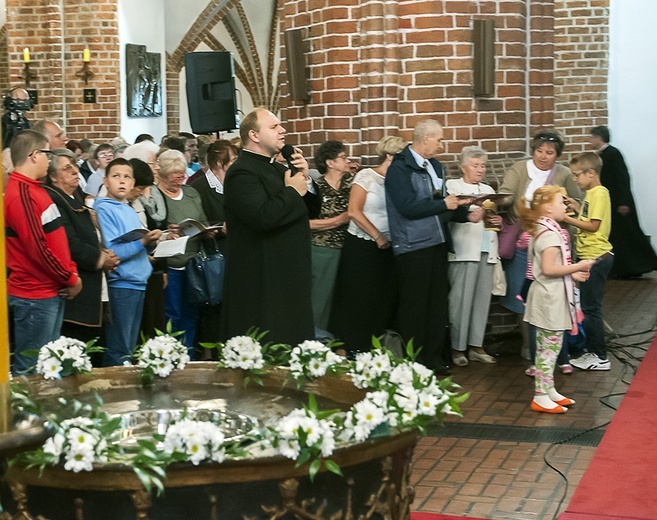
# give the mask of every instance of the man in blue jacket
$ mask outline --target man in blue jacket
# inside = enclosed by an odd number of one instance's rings
[[[443,129],[436,120],[423,120],[414,127],[413,142],[395,156],[387,173],[385,183],[390,232],[398,271],[400,294],[397,321],[398,330],[405,341],[413,340],[415,348],[423,347],[418,360],[439,375],[449,375],[449,349],[446,342],[448,321],[448,265],[447,254],[451,246],[447,222],[451,220],[458,222],[478,222],[484,216],[481,207],[469,213],[467,208],[471,200],[460,200],[454,195],[446,195],[443,167],[434,157],[445,149],[442,143]]]

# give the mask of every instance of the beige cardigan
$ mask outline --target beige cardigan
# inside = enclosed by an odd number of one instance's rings
[[[502,185],[497,192],[502,193],[513,193],[514,197],[507,209],[510,217],[515,220],[517,217],[517,213],[516,209],[518,202],[524,195],[530,182],[530,180],[527,170],[527,160],[522,160],[513,164],[505,174]],[[552,185],[565,187],[569,196],[577,200],[581,200],[583,195],[582,192],[573,178],[570,169],[562,164],[556,163],[555,166],[556,170],[553,178]]]

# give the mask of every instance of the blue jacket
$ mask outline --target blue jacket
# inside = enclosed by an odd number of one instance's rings
[[[143,227],[137,214],[129,204],[120,202],[110,198],[105,197],[97,199],[94,205],[103,237],[104,248],[111,249],[120,259],[120,263],[115,271],[111,271],[107,275],[108,283],[111,287],[140,290],[145,291],[148,279],[152,272],[152,268],[147,251],[140,240],[125,243],[117,242],[116,238],[132,230]]]
[[[453,210],[448,210],[444,199],[446,195],[444,173],[441,163],[434,159],[429,160],[438,176],[443,179],[443,190],[434,196],[434,190],[429,173],[417,163],[410,150],[410,145],[394,157],[385,177],[385,187],[391,240],[394,254],[397,255],[428,248],[445,242],[452,251],[451,240],[446,222],[453,220],[457,222],[466,222],[468,210],[463,207]]]

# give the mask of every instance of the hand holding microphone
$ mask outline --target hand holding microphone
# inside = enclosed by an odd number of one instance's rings
[[[292,145],[286,144],[281,151],[282,156],[285,158],[292,176],[299,172],[303,173],[304,177],[308,178],[308,164],[307,162],[299,150],[294,148]]]

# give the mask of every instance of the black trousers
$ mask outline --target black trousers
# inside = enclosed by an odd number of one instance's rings
[[[399,285],[399,300],[397,320],[398,330],[405,342],[413,339],[414,348],[423,347],[418,360],[427,367],[433,369],[449,364],[449,347],[447,341],[448,311],[448,264],[446,243],[424,249],[403,254],[396,257]]]

